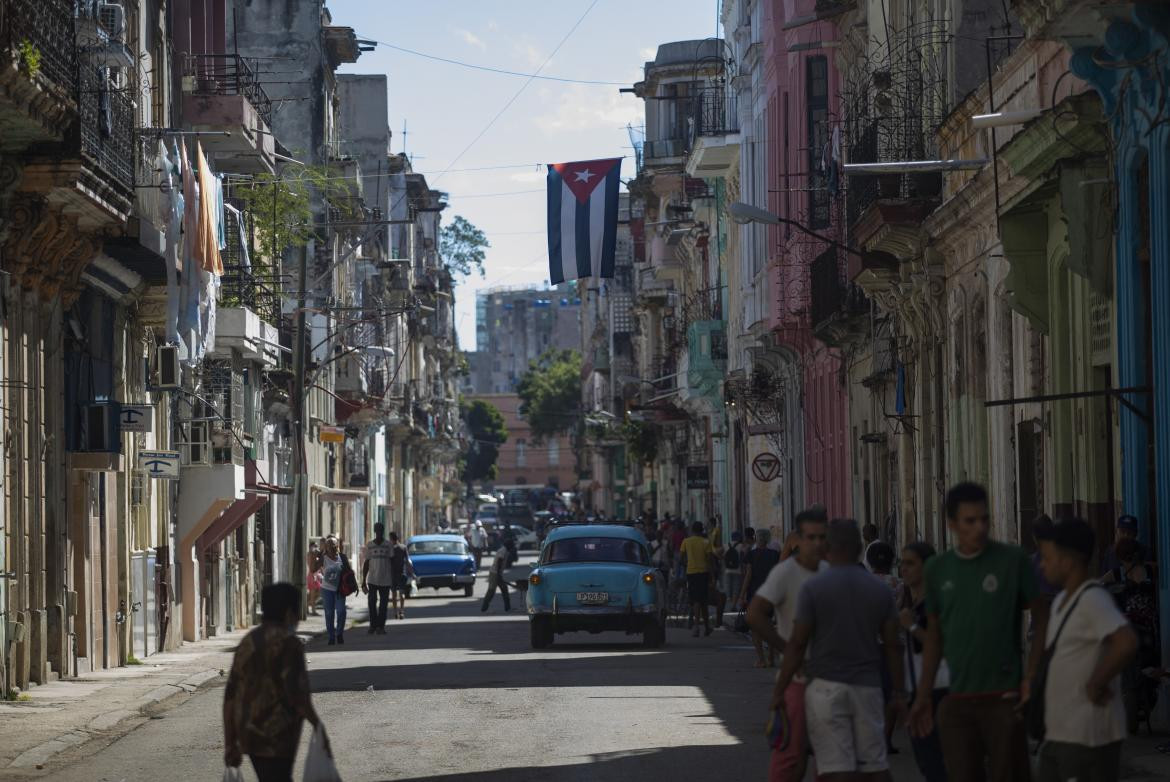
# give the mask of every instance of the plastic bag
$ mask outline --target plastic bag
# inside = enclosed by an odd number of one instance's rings
[[[311,739],[305,764],[303,782],[341,782],[341,778],[337,770],[332,757],[326,748],[325,729],[319,721]]]
[[[244,782],[244,778],[240,766],[233,767],[226,765],[222,779],[222,782]]]

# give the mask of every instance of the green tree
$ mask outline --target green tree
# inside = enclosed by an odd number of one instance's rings
[[[508,436],[503,416],[496,407],[482,400],[474,400],[469,403],[461,401],[460,408],[461,416],[466,424],[471,439],[467,449],[461,457],[461,472],[464,483],[470,485],[477,481],[492,480],[497,476],[497,462],[500,444],[506,442]]]
[[[640,466],[654,461],[657,455],[658,441],[658,427],[653,423],[628,419],[622,426],[630,458],[635,464]]]
[[[233,195],[243,202],[255,232],[257,247],[261,260],[278,259],[290,248],[302,246],[319,233],[313,224],[312,197],[314,192],[319,193],[330,206],[340,212],[342,220],[361,219],[351,186],[326,166],[308,166],[278,175],[263,173],[257,176],[248,185],[235,188]]]
[[[532,363],[517,384],[517,392],[521,401],[520,412],[528,422],[535,441],[539,442],[546,437],[577,431],[582,422],[581,393],[581,355],[578,351],[550,349]]]
[[[453,274],[470,275],[473,269],[478,270],[481,277],[485,276],[484,266],[485,250],[491,246],[485,233],[464,217],[457,215],[451,222],[443,227],[440,232],[440,252],[449,271]]]

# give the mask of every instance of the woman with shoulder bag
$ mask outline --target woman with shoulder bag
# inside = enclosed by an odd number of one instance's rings
[[[346,597],[356,589],[356,578],[345,555],[340,552],[336,536],[329,536],[325,541],[322,551],[322,582],[321,586],[325,616],[325,621],[329,645],[344,644],[344,633],[346,617]]]

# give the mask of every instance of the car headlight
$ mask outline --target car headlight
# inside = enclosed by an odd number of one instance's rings
[[[654,572],[645,572],[642,576],[642,582],[648,585],[652,585],[656,583],[656,578]]]

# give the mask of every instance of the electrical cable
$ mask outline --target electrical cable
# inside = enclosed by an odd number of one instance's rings
[[[425,53],[386,42],[372,39],[363,39],[373,43],[400,52],[423,58],[471,69],[478,70],[504,75],[566,83],[599,86],[629,86],[627,82],[619,82],[581,79],[541,75],[539,67],[536,73],[527,73],[480,65],[458,60]]]

